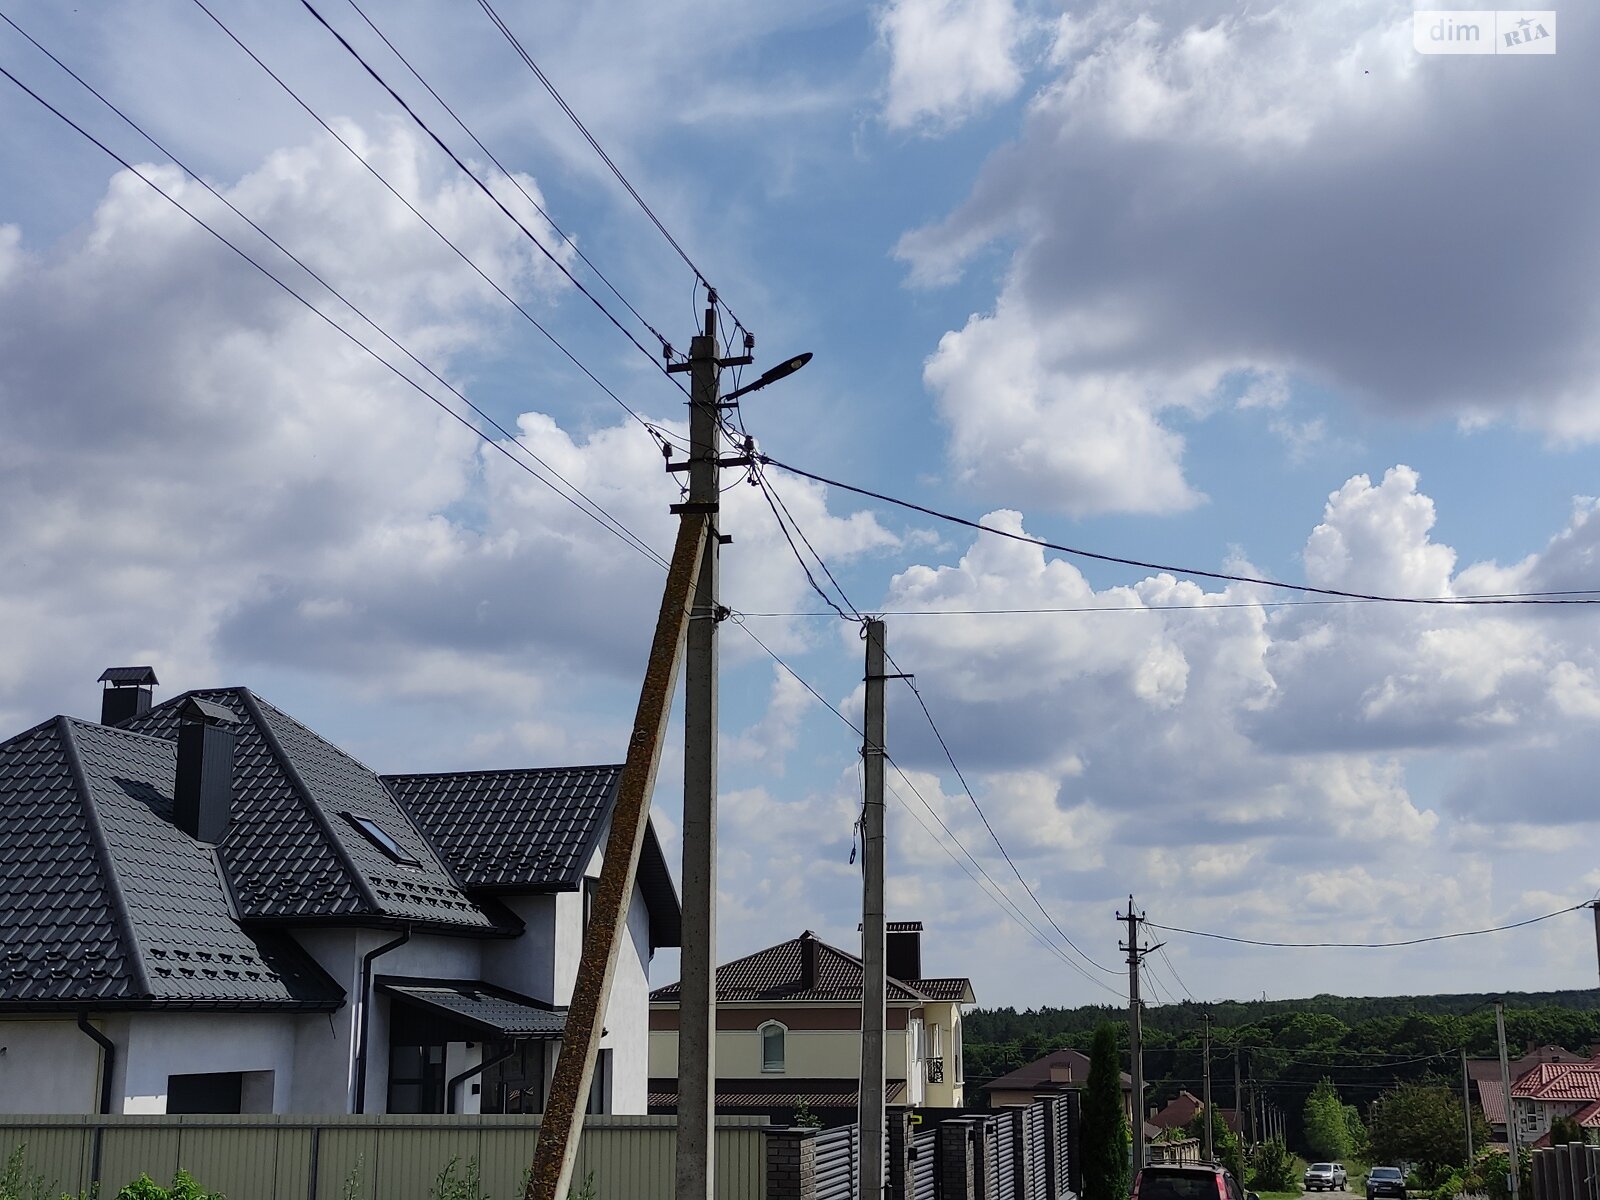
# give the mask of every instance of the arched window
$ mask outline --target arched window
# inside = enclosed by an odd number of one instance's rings
[[[760,1026],[758,1032],[760,1037],[762,1072],[783,1073],[786,1069],[786,1027],[775,1021],[768,1021]]]

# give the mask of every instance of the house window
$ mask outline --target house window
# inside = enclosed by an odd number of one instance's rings
[[[238,1114],[242,1112],[243,1075],[239,1072],[219,1072],[215,1073],[181,1074],[169,1076],[166,1109],[168,1114]]]
[[[786,1027],[778,1022],[769,1020],[758,1029],[760,1040],[762,1067],[762,1072],[781,1073],[786,1072]]]
[[[445,1110],[445,1063],[446,1047],[443,1043],[391,1045],[387,1112],[394,1114],[442,1114]]]
[[[908,1037],[910,1054],[912,1061],[921,1061],[925,1056],[924,1025],[921,1018],[912,1018],[908,1023]]]
[[[612,1094],[612,1068],[613,1050],[603,1049],[598,1052],[594,1068],[586,1113],[590,1115],[603,1115],[611,1112]]]
[[[486,1114],[539,1114],[544,1109],[545,1057],[545,1041],[527,1040],[516,1045],[511,1056],[484,1072],[481,1111]],[[485,1045],[485,1056],[492,1058],[506,1050],[505,1043]]]
[[[346,811],[340,814],[355,828],[385,855],[397,864],[415,867],[420,867],[421,863],[409,852],[405,850],[393,836],[373,819]]]

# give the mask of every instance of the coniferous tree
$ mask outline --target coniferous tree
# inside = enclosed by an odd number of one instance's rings
[[[1090,1061],[1090,1068],[1083,1095],[1080,1132],[1083,1169],[1084,1200],[1126,1200],[1130,1189],[1131,1134],[1123,1102],[1120,1062],[1115,1026],[1105,1022],[1095,1032]]]

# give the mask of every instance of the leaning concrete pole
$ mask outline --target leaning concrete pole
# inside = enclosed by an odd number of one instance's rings
[[[600,879],[584,944],[550,1096],[542,1121],[524,1200],[565,1200],[570,1190],[584,1110],[603,1029],[603,1020],[621,946],[627,935],[627,915],[648,822],[648,810],[673,697],[676,675],[689,622],[691,592],[708,542],[709,514],[690,510],[682,514],[605,849]]]

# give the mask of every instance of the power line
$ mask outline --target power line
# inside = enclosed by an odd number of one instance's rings
[[[1074,547],[1003,529],[858,486],[841,482],[785,463],[766,455],[759,455],[760,461],[801,477],[968,528],[1081,558],[1159,572],[1282,589],[1302,593],[1352,600],[1401,604],[1456,606],[1495,605],[1586,605],[1600,603],[1600,598],[1574,598],[1570,597],[1600,597],[1600,589],[1583,589],[1572,592],[1507,594],[1496,597],[1409,597],[1359,592],[1297,584],[1257,577],[1161,564]]]
[[[421,74],[370,17],[354,0],[347,0],[351,7],[473,142],[517,189],[553,230],[611,292],[662,345],[665,352],[671,350],[670,343],[617,288],[584,252],[575,240],[566,234],[538,201],[500,160]]]
[[[1059,936],[1089,964],[1108,974],[1121,974],[1100,963],[1086,953],[1070,938],[1046,909],[1033,889],[1022,875],[966,780],[912,675],[905,673],[905,681],[916,699],[939,745],[973,807],[1011,870],[1040,911]],[[897,671],[904,673],[899,663],[889,654],[889,659]]]
[[[1157,953],[1162,962],[1184,995],[1188,997],[1190,1003],[1200,1003],[1184,983],[1175,966],[1163,945],[1157,944]]]
[[[398,191],[360,152],[314,109],[280,76],[207,7],[203,0],[192,1],[232,41],[371,175],[415,216],[448,248],[481,278],[613,401],[660,442],[661,436],[653,424],[641,416],[612,389],[602,381],[519,302],[464,252],[428,217],[413,203]]]
[[[987,888],[929,827],[889,783],[889,789],[923,829],[958,866],[1015,921],[1088,982],[1109,992],[1120,1000],[1126,1000],[1123,995],[1089,974],[1054,943],[1023,913],[943,820],[900,765],[886,752],[885,759],[949,838],[966,856],[988,884]],[[749,628],[741,625],[741,629],[782,669],[798,682],[810,695],[860,737],[862,731],[831,702]]]
[[[1382,603],[1379,599],[1342,598],[1299,600],[1271,599],[1209,603],[1059,606],[998,608],[878,610],[875,615],[901,617],[931,617],[1118,613],[1150,615],[1179,611],[1201,612],[1218,610],[1265,609],[1284,607],[1363,605]],[[1520,593],[1475,594],[1459,597],[1438,597],[1440,603],[1462,600],[1520,599],[1551,596],[1582,596],[1600,594],[1600,589]],[[741,616],[748,618],[829,618],[837,616],[837,611],[741,612]]]
[[[660,556],[626,527],[540,459],[514,436],[511,441],[590,505],[590,509],[559,488],[503,444],[488,435],[337,322],[283,280],[103,142],[29,87],[2,65],[0,72],[29,96],[135,176],[329,326],[447,414],[589,517],[642,553],[660,562]],[[325,287],[437,380],[441,378],[324,282]],[[445,386],[497,428],[502,428],[447,382]]]
[[[488,0],[478,0],[480,7],[578,130],[585,140],[706,289],[725,312],[734,326],[748,335],[749,331],[720,297],[716,289],[589,130]]]
[[[657,360],[603,303],[585,287],[560,260],[494,193],[487,185],[433,130],[411,106],[360,54],[346,38],[328,22],[308,0],[301,0],[303,6],[412,119],[415,123],[524,235],[651,363],[665,373],[666,364]],[[687,392],[680,381],[669,375],[674,385]],[[669,345],[661,338],[663,347]]]
[[[1585,901],[1562,909],[1505,925],[1384,942],[1339,942],[1335,941],[1307,942],[1260,940],[1213,932],[1195,930],[1149,922],[1152,927],[1187,935],[1235,943],[1275,948],[1344,948],[1367,949],[1394,948],[1504,932],[1528,926],[1582,909],[1592,907],[1593,901]]]
[[[553,489],[650,558],[665,568],[665,560],[612,515],[536,453],[518,436],[507,429],[431,367],[420,359],[332,285],[326,279],[219,191],[72,68],[4,13],[0,13],[0,19],[28,41],[160,153],[164,155],[371,328],[506,438],[520,447],[530,458],[583,501],[581,505],[557,489]]]

